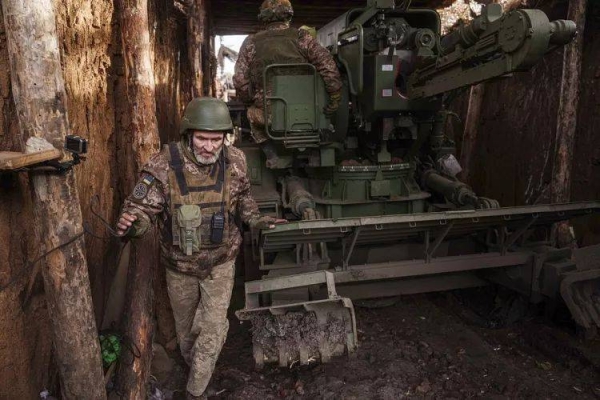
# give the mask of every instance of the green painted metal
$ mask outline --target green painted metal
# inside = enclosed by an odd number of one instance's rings
[[[540,10],[516,10],[504,13],[498,4],[487,5],[480,16],[442,37],[440,19],[435,10],[395,8],[393,0],[369,0],[365,8],[350,10],[318,31],[319,42],[328,47],[339,66],[343,81],[340,109],[332,116],[325,116],[321,110],[328,101],[323,82],[311,64],[273,65],[265,71],[264,86],[271,90],[264,103],[269,136],[288,168],[268,169],[258,147],[245,146],[252,189],[263,211],[290,219],[288,223],[267,231],[252,232],[252,250],[259,269],[268,272],[266,279],[246,284],[247,304],[239,316],[251,320],[255,314],[281,315],[298,310],[328,314],[338,306],[341,315],[347,315],[350,298],[365,298],[478,286],[493,281],[530,296],[531,302],[562,296],[578,324],[588,328],[598,325],[597,308],[589,289],[600,281],[599,268],[584,271],[569,259],[570,253],[552,247],[549,232],[556,222],[600,212],[600,201],[501,208],[497,201],[481,196],[456,177],[460,171],[454,141],[444,133],[446,124],[453,114],[445,108],[457,89],[533,67],[550,50],[571,41],[576,30],[572,21],[551,21]],[[306,347],[292,355],[280,351],[277,357],[255,348],[256,363],[307,361]],[[350,297],[340,302],[321,292],[337,285]],[[318,351],[324,361],[332,352],[325,346]]]
[[[363,41],[364,36],[362,26],[357,24],[351,26],[339,35],[338,44],[338,59],[344,66],[348,72],[348,79],[350,91],[354,96],[363,91],[363,72],[364,56],[362,50],[364,46]]]
[[[263,109],[269,114],[264,118],[272,123],[265,126],[266,133],[272,140],[283,142],[286,147],[293,148],[314,146],[320,142],[320,131],[329,127],[329,123],[322,110],[327,101],[322,78],[317,74],[314,66],[310,64],[274,64],[266,67],[263,74],[263,87],[271,89],[273,94],[264,96]]]
[[[553,35],[560,44],[559,35],[566,45],[575,34],[576,26],[572,21],[567,21],[563,24],[552,24],[542,10],[515,10],[503,15],[501,4],[491,4],[484,8],[482,14],[469,24],[446,36],[441,42],[442,52],[439,57],[424,62],[410,77],[408,94],[412,98],[434,96],[461,86],[471,85],[512,72],[527,70],[537,63],[551,47]]]
[[[453,229],[460,231],[463,235],[493,227],[504,226],[512,230],[531,220],[530,226],[547,226],[556,222],[600,212],[600,202],[582,202],[578,203],[527,206],[482,210],[464,210],[402,215],[395,215],[315,220],[317,221],[295,221],[280,225],[272,230],[262,232],[262,246],[267,252],[271,243],[294,245],[301,242],[337,241],[347,237],[348,233],[359,227],[363,228],[360,235],[367,235],[371,232],[384,232],[390,240],[415,238],[429,230],[441,227],[451,222],[455,223]]]
[[[184,112],[180,126],[180,135],[186,134],[188,130],[211,131],[230,131],[234,128],[230,117],[228,108],[224,102],[215,98],[205,97],[200,97],[192,100],[187,106]]]

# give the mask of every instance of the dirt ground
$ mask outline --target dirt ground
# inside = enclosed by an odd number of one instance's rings
[[[600,340],[584,341],[579,339],[568,324],[558,325],[547,323],[534,309],[519,298],[509,297],[500,302],[501,295],[487,289],[402,297],[392,306],[381,308],[356,308],[359,348],[353,356],[335,359],[331,364],[281,369],[266,366],[261,372],[254,369],[251,338],[248,323],[242,324],[232,315],[229,336],[217,365],[209,391],[211,399],[398,399],[407,397],[442,398],[563,398],[600,399]],[[240,299],[234,299],[232,308],[239,306]]]

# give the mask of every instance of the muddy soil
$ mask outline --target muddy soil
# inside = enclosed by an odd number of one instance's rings
[[[600,399],[600,341],[582,341],[565,326],[550,325],[538,317],[526,317],[502,327],[500,321],[482,317],[471,303],[463,301],[465,296],[453,294],[406,296],[393,306],[376,309],[356,308],[359,336],[359,349],[353,356],[335,359],[331,364],[283,369],[267,367],[261,371],[254,371],[251,344],[250,327],[232,318],[230,332],[211,384],[211,399],[294,399],[299,398],[322,399],[397,399],[407,397],[448,398],[563,398]]]

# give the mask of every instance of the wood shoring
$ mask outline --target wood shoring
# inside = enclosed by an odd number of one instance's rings
[[[203,73],[204,77],[204,96],[216,96],[216,78],[218,65],[217,64],[214,36],[212,33],[214,29],[213,24],[213,18],[205,18],[204,31],[204,61],[203,65],[204,71]],[[209,1],[205,1],[205,15],[212,15],[211,3]]]
[[[122,351],[117,379],[117,385],[122,399],[128,399],[133,400],[146,398],[146,384],[150,376],[150,371],[152,356],[152,341],[154,325],[153,310],[154,296],[153,285],[158,267],[159,253],[158,236],[154,228],[143,237],[132,242],[127,278],[123,327],[125,341]]]
[[[473,154],[477,143],[477,137],[480,121],[481,112],[485,90],[485,83],[481,83],[471,87],[469,96],[467,112],[462,142],[460,158],[460,162],[463,169],[460,176],[463,182],[469,183],[470,181],[471,166]]]
[[[569,0],[568,19],[576,23],[578,32],[573,42],[565,46],[563,56],[563,66],[558,110],[555,149],[555,157],[550,187],[551,203],[564,203],[570,201],[571,193],[571,176],[577,119],[577,113],[579,102],[581,68],[587,0]],[[557,224],[555,232],[557,244],[561,247],[571,245],[573,241],[569,222]]]
[[[35,228],[44,242],[39,246],[46,255],[42,260],[42,272],[58,369],[60,375],[62,399],[106,399],[98,338],[93,309],[83,233],[82,216],[78,192],[73,171],[62,173],[32,173]],[[69,127],[66,106],[66,95],[60,60],[60,55],[52,0],[37,0],[29,3],[19,0],[2,0],[9,55],[10,59],[13,96],[23,138],[37,137],[42,138],[58,149],[62,149]]]
[[[193,98],[203,96],[204,92],[203,76],[204,72],[203,65],[203,61],[207,62],[210,60],[203,60],[205,44],[206,21],[207,21],[205,8],[206,4],[206,0],[191,0],[188,10],[187,29],[187,36],[188,54],[190,65],[190,70],[192,78],[191,93]]]
[[[127,194],[132,190],[141,168],[160,147],[160,141],[156,116],[155,85],[151,54],[147,0],[118,0],[117,5],[121,32],[123,56],[125,61],[125,76],[129,119],[130,123],[126,133],[126,175],[122,177]],[[152,332],[153,278],[159,258],[156,233],[153,228],[144,238],[133,242],[127,278],[123,331],[130,350],[122,353],[122,364],[117,376],[117,384],[123,399],[146,399],[146,383],[149,377],[152,351]]]

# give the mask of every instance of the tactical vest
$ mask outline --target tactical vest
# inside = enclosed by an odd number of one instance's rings
[[[282,64],[307,63],[305,56],[299,51],[298,30],[294,28],[289,28],[281,30],[268,30],[257,33],[254,38],[255,42],[255,57],[250,67],[251,75],[251,82],[254,89],[262,89],[263,85],[263,73],[266,67],[273,64]]]
[[[179,247],[185,255],[190,255],[189,238],[182,237],[182,227],[185,232],[186,226],[181,226],[179,217],[182,206],[196,206],[200,208],[201,215],[194,216],[197,221],[191,219],[191,229],[196,229],[200,233],[199,248],[194,247],[194,253],[200,250],[213,249],[229,242],[229,191],[227,187],[230,180],[230,169],[227,160],[226,147],[224,146],[220,158],[212,165],[209,174],[193,174],[184,167],[185,162],[180,142],[169,143],[169,163],[171,167],[169,172],[171,211],[171,229],[173,245]],[[220,223],[222,227],[222,241],[215,243],[214,238],[215,215],[222,215]]]

